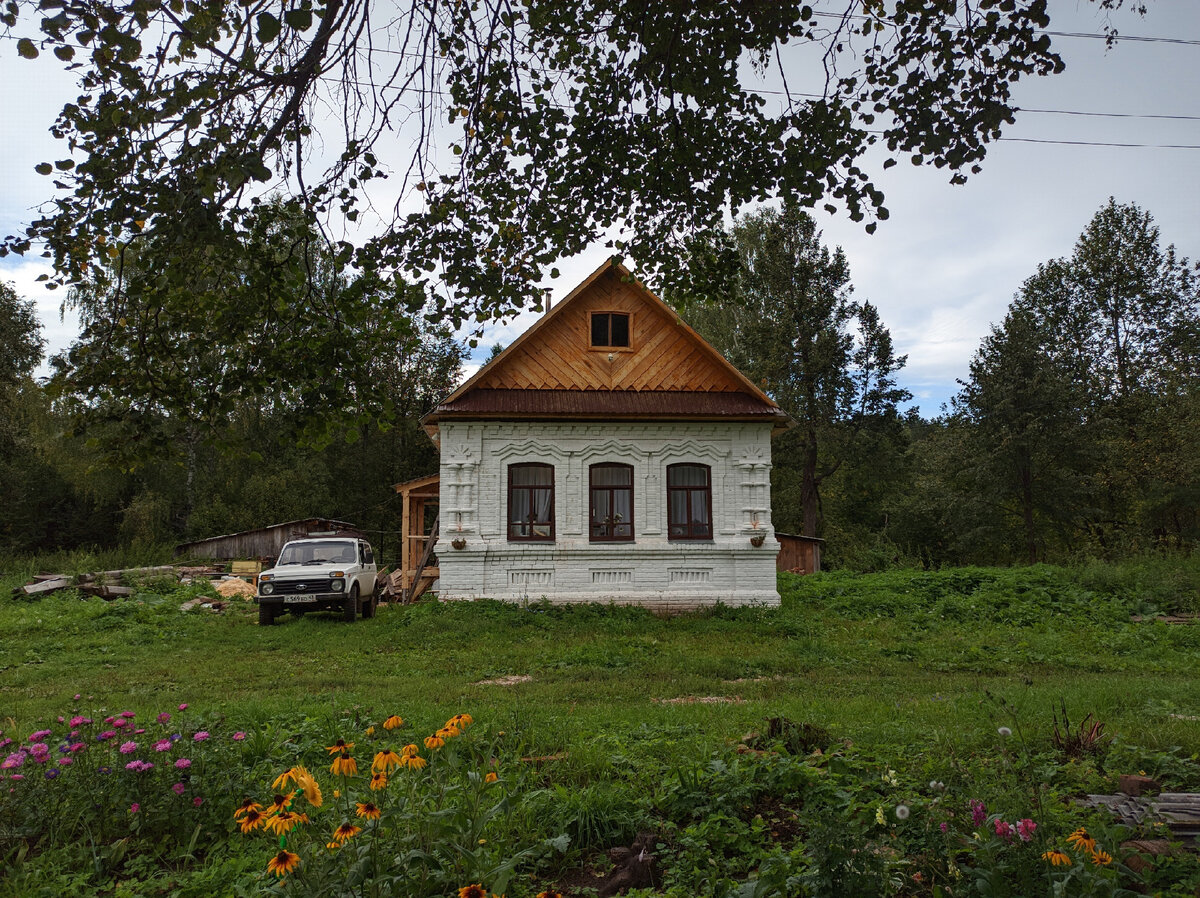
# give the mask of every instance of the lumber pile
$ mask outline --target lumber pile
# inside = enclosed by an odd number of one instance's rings
[[[13,588],[13,598],[41,597],[66,589],[75,589],[85,596],[98,597],[107,600],[128,597],[134,592],[131,587],[120,585],[127,578],[139,578],[159,576],[172,576],[185,583],[198,578],[217,579],[228,576],[224,566],[162,565],[68,575],[55,573],[40,573],[31,578],[26,584]]]

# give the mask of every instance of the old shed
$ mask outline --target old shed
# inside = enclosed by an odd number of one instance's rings
[[[176,546],[176,555],[222,560],[245,559],[274,559],[287,541],[312,535],[349,532],[360,536],[353,524],[332,519],[310,518],[282,523],[260,528],[183,543]]]

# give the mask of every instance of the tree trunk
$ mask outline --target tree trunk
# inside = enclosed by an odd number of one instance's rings
[[[1033,502],[1032,475],[1031,467],[1027,464],[1022,464],[1019,469],[1019,477],[1021,485],[1021,502],[1028,564],[1036,564],[1038,560],[1037,544]]]
[[[819,487],[820,479],[817,475],[817,445],[815,432],[810,429],[807,443],[804,449],[804,459],[801,492],[802,518],[802,536],[816,537],[819,520]]]

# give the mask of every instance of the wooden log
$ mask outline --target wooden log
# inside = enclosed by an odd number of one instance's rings
[[[107,600],[130,597],[133,593],[133,589],[128,587],[112,586],[101,584],[93,584],[81,586],[81,592]]]
[[[56,579],[40,581],[15,588],[14,595],[45,595],[63,589],[70,588],[73,584],[71,579],[66,577],[60,577]]]
[[[134,568],[109,571],[97,572],[94,576],[115,580],[127,575],[170,574],[178,573],[174,565],[162,565],[157,566]]]

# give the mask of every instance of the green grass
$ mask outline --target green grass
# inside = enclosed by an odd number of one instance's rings
[[[911,746],[938,739],[968,745],[991,731],[998,711],[988,692],[1013,702],[1032,737],[1049,738],[1052,710],[1061,700],[1078,717],[1090,711],[1126,739],[1149,745],[1200,749],[1200,709],[1200,626],[1130,622],[1130,613],[1193,608],[1200,566],[1191,560],[1172,566],[1071,570],[1047,567],[780,578],[785,605],[779,610],[727,609],[663,619],[638,608],[519,606],[488,602],[387,608],[374,620],[345,625],[330,614],[287,618],[273,628],[258,628],[252,603],[237,602],[224,614],[179,611],[179,604],[198,590],[153,583],[131,600],[105,602],[64,592],[36,600],[4,600],[0,608],[0,709],[26,728],[59,713],[71,695],[83,691],[104,702],[150,713],[166,701],[184,701],[248,724],[281,714],[328,716],[357,707],[365,715],[395,712],[438,717],[461,710],[526,729],[535,743],[550,752],[599,734],[678,726],[711,745],[735,738],[776,714],[824,726],[843,739],[874,746]],[[533,678],[516,686],[479,685],[480,681],[514,674]],[[726,703],[674,703],[699,696],[731,699]],[[0,582],[6,593],[25,570]]]
[[[92,556],[14,561],[0,577],[0,730],[18,739],[78,707],[82,712],[134,710],[140,721],[185,702],[218,732],[244,729],[263,745],[257,764],[270,769],[297,762],[300,743],[315,751],[307,763],[324,765],[323,746],[397,713],[409,720],[408,740],[462,711],[514,755],[559,755],[547,766],[506,762],[513,784],[513,816],[498,837],[526,845],[564,833],[572,836],[570,853],[547,856],[523,871],[511,894],[524,898],[649,826],[663,841],[667,897],[732,894],[711,875],[742,879],[770,867],[811,878],[876,855],[854,849],[879,837],[876,810],[914,800],[924,826],[892,829],[900,871],[940,855],[920,836],[975,796],[1014,820],[1034,812],[1029,783],[1047,783],[1037,814],[1047,839],[1062,838],[1083,819],[1071,796],[1114,787],[1114,774],[1144,769],[1173,790],[1200,789],[1200,625],[1132,621],[1132,615],[1195,612],[1200,581],[1200,559],[1148,560],[1128,564],[780,577],[781,609],[711,609],[666,619],[637,608],[433,602],[381,609],[378,618],[347,625],[332,613],[285,618],[273,628],[259,628],[255,604],[234,599],[222,614],[179,608],[207,588],[160,579],[140,584],[133,598],[108,602],[65,591],[39,599],[6,597],[33,569],[76,571],[111,566]],[[205,859],[164,860],[149,841],[121,860],[95,861],[80,845],[37,842],[32,856],[0,875],[0,895],[189,895],[254,894],[270,845],[248,847],[218,835]],[[772,716],[825,728],[834,741],[826,760],[737,754],[732,747]],[[1116,739],[1101,754],[1076,762],[1051,751],[1054,710],[1064,705],[1076,722],[1091,712]],[[1200,865],[1159,877],[1184,895],[1200,882]],[[943,779],[951,789],[946,817],[923,784]],[[0,866],[22,856],[23,842],[0,839]],[[765,836],[759,808],[795,829]],[[151,563],[162,559],[149,550],[103,561]],[[979,861],[972,841],[942,857]],[[857,894],[810,883],[803,894]],[[513,675],[530,679],[508,687],[483,682]],[[895,768],[903,782],[881,786],[881,773]],[[997,736],[1000,725],[1018,731],[1013,743]],[[237,768],[247,779],[267,781],[269,774]],[[125,839],[100,848],[125,851]]]

